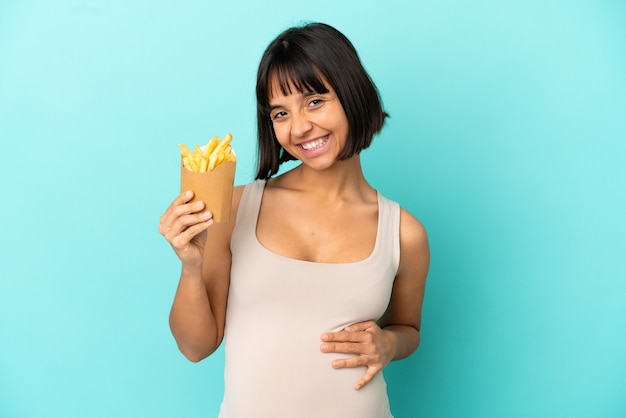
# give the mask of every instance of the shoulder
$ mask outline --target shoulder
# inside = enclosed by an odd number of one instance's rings
[[[426,229],[422,223],[409,212],[401,207],[400,209],[400,224],[401,240],[406,239],[408,243],[419,244],[424,244],[428,241]]]
[[[232,200],[233,206],[238,206],[244,191],[247,186],[247,185],[234,186]]]
[[[233,190],[231,210],[231,219],[236,219],[236,216],[238,209],[240,203],[245,190],[254,187],[262,187],[262,181],[254,181],[247,184],[235,186]]]
[[[239,186],[235,186],[233,190],[231,208],[230,215],[231,223],[234,223],[237,214],[240,201],[244,191],[246,187],[244,184]]]
[[[397,201],[388,199],[384,195],[378,195],[382,200],[395,207],[399,212],[400,234],[400,240],[401,250],[422,251],[426,251],[428,248],[428,238],[426,229],[422,223],[408,211],[402,207]]]
[[[400,244],[401,258],[400,269],[409,265],[419,265],[427,268],[430,258],[430,252],[427,231],[423,224],[409,212],[402,208],[400,210]]]

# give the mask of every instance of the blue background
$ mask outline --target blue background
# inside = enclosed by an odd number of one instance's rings
[[[284,28],[305,20],[320,20],[336,26],[354,42],[392,117],[383,132],[362,156],[370,183],[421,219],[430,233],[432,262],[423,314],[422,345],[412,358],[391,364],[385,371],[396,417],[626,417],[626,193],[626,5],[621,1],[380,1],[252,2],[78,0],[0,1],[0,174],[2,179],[0,278],[0,417],[215,417],[222,394],[223,351],[196,365],[179,355],[166,321],[180,266],[168,245],[157,232],[158,218],[179,188],[178,142],[204,144],[209,137],[233,132],[238,159],[237,184],[252,180],[255,163],[254,87],[256,66],[267,43]]]

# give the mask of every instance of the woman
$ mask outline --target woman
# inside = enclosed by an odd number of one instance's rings
[[[259,67],[257,81],[259,163],[256,181],[234,190],[230,224],[215,224],[202,203],[189,204],[193,194],[188,191],[176,198],[161,218],[160,230],[182,262],[182,272],[170,316],[171,329],[182,353],[192,361],[199,361],[213,353],[226,338],[225,394],[219,416],[224,418],[285,417],[391,417],[382,369],[391,361],[409,356],[418,347],[421,311],[429,259],[426,231],[417,219],[371,187],[363,176],[359,154],[382,128],[385,116],[377,90],[365,71],[350,41],[333,27],[318,23],[289,29],[277,37],[266,49]],[[301,164],[283,174],[277,175],[280,163],[296,158]]]

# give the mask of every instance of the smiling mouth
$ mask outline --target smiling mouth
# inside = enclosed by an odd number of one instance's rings
[[[324,136],[318,139],[301,144],[298,145],[305,150],[309,151],[314,150],[321,147],[322,146],[328,141],[329,137],[329,135]]]

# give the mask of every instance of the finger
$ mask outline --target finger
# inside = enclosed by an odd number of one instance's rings
[[[194,194],[191,190],[187,191],[182,193],[177,197],[172,202],[164,213],[160,218],[160,223],[166,223],[173,218],[179,216],[187,211],[186,213],[191,213],[205,206],[200,206],[200,202],[188,203],[193,198]]]
[[[377,364],[375,360],[371,356],[367,355],[359,355],[350,358],[336,359],[331,362],[331,366],[335,369],[350,368],[365,367],[369,367],[373,366]]]
[[[174,202],[178,204],[186,203],[187,202],[193,198],[194,194],[195,193],[191,190],[188,190],[184,191],[176,198]]]
[[[327,353],[334,353],[357,354],[361,353],[358,343],[349,342],[351,343],[323,343],[319,346],[321,351]]]
[[[160,221],[162,222],[172,210],[176,207],[186,203],[192,199],[194,195],[193,191],[188,190],[183,192],[174,199],[170,204],[164,213],[161,217]]]
[[[381,369],[382,368],[376,367],[368,367],[364,375],[354,384],[354,388],[355,390],[359,390],[365,385],[371,381],[374,377]]]
[[[321,340],[325,342],[372,342],[372,336],[370,332],[364,331],[341,331],[339,332],[331,332],[325,333],[321,335]]]
[[[375,354],[375,347],[373,344],[353,342],[336,343],[330,342],[332,343],[323,343],[319,346],[321,351],[327,353],[357,354]]]
[[[170,242],[173,248],[178,251],[185,251],[189,250],[190,242],[199,234],[206,230],[209,226],[213,224],[213,219],[209,219],[208,221],[198,224],[193,225],[183,232],[172,239]]]
[[[324,341],[341,341],[350,340],[352,337],[348,334],[350,333],[362,331],[366,331],[377,326],[376,322],[372,320],[365,321],[352,324],[344,328],[344,330],[337,332],[329,332],[322,334],[321,339]]]
[[[356,334],[344,331],[337,332],[328,332],[321,335],[321,340],[328,342],[334,341],[335,342],[340,342],[351,341],[355,339]]]
[[[159,232],[163,234],[162,230],[164,226],[168,225],[175,214],[176,209],[188,202],[193,196],[193,192],[189,191],[186,191],[175,198],[170,204],[166,210],[159,219]]]
[[[367,321],[361,322],[353,324],[345,328],[344,331],[348,332],[352,332],[365,331],[377,325],[376,324],[373,320],[369,320]]]
[[[206,211],[199,214],[185,215],[178,217],[165,233],[165,238],[171,242],[180,235],[185,241],[188,237],[189,240],[199,233],[195,227],[197,225],[202,225],[208,222],[207,226],[213,223],[213,216],[210,211]],[[200,231],[204,229],[205,228],[201,228]]]
[[[159,232],[163,235],[168,234],[171,230],[181,226],[185,226],[194,223],[195,218],[188,218],[188,215],[196,213],[200,211],[204,208],[204,204],[201,200],[197,202],[184,204],[172,207],[163,215],[159,227]],[[174,231],[177,235],[180,231],[180,230]]]

